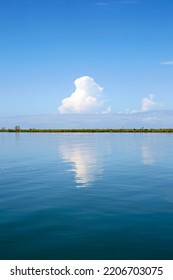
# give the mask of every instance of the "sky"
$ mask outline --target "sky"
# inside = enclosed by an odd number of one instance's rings
[[[155,110],[173,110],[173,19],[172,15],[173,7],[173,0],[49,0],[0,0],[0,118],[5,117],[47,114],[56,114],[60,115],[71,114],[108,114],[117,113],[130,114]]]

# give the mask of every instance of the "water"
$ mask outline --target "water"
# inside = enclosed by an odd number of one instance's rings
[[[173,259],[173,134],[51,134],[16,134],[0,133],[0,259]]]

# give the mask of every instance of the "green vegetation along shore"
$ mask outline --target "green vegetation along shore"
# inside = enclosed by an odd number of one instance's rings
[[[138,129],[132,128],[127,128],[109,129],[111,128],[103,129],[36,129],[32,128],[28,129],[23,129],[18,126],[17,126],[13,129],[8,129],[4,128],[0,129],[0,132],[5,133],[3,132],[16,133],[173,133],[173,128],[161,128],[157,129],[151,128],[136,128]]]

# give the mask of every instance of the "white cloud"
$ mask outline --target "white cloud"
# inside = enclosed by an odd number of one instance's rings
[[[66,98],[62,100],[60,107],[58,109],[59,113],[63,114],[66,113],[91,113],[98,112],[100,108],[104,101],[101,95],[103,88],[98,85],[94,80],[92,77],[86,76],[84,76],[79,78],[74,81],[74,84],[76,88],[74,92],[70,95],[72,96]]]
[[[169,60],[171,61],[164,61],[160,64],[165,65],[173,65],[173,60]]]
[[[143,98],[141,102],[141,108],[139,109],[129,110],[131,109],[126,109],[124,113],[127,114],[133,114],[137,113],[146,112],[161,108],[163,107],[163,104],[158,102],[154,101],[154,94],[153,96],[152,94],[147,97]]]
[[[145,112],[148,111],[162,107],[162,104],[154,101],[153,98],[154,100],[154,95],[149,95],[149,97],[143,98],[142,101],[141,112]]]

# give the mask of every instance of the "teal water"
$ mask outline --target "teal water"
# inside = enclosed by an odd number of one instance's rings
[[[18,134],[0,133],[0,259],[173,259],[173,134],[168,134],[45,134]]]

